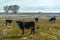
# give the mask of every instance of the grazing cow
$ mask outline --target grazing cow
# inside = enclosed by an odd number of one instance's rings
[[[10,25],[12,21],[13,20],[6,20],[6,27],[9,23],[9,27]]]
[[[57,20],[56,19],[56,17],[52,17],[49,21],[49,22]]]
[[[35,21],[38,22],[38,18],[35,18]]]
[[[18,25],[22,31],[22,35],[24,35],[24,29],[28,29],[31,28],[31,33],[30,34],[32,34],[32,33],[35,34],[35,23],[33,21],[29,22],[26,22],[19,21],[15,22],[19,24]]]

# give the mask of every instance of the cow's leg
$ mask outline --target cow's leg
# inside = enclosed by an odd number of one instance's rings
[[[11,23],[9,23],[9,26],[11,26]]]
[[[32,33],[35,34],[35,28],[33,26],[31,29],[31,33],[30,34],[32,34]]]
[[[32,29],[33,32],[33,36],[35,33],[35,28],[33,28],[33,31]]]
[[[7,27],[7,23],[6,21],[6,25]]]
[[[22,35],[24,35],[24,29],[22,29]]]

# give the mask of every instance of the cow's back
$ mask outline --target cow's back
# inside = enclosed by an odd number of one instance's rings
[[[34,27],[35,23],[33,22],[25,22],[25,28],[28,29],[32,27]]]
[[[12,22],[12,20],[6,20],[6,22]]]

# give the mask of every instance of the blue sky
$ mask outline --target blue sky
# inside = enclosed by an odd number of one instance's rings
[[[0,0],[0,11],[4,11],[3,8],[5,5],[15,5],[15,4],[20,6],[19,12],[20,11],[60,11],[60,0]]]

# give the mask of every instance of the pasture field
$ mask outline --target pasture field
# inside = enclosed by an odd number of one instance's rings
[[[57,18],[55,22],[49,22],[49,18],[39,18],[38,22],[35,22],[34,18],[20,18],[20,20],[24,22],[27,21],[34,21],[35,23],[35,35],[29,35],[30,31],[30,29],[25,29],[24,32],[25,30],[25,35],[23,37],[21,33],[22,33],[19,27],[16,22],[16,20],[12,20],[14,21],[12,22],[10,27],[9,24],[7,27],[5,24],[5,19],[0,19],[0,40],[60,40],[60,18]]]

